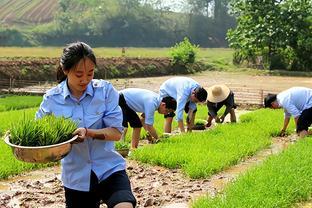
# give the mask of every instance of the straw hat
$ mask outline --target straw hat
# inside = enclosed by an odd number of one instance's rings
[[[230,89],[225,85],[213,85],[212,87],[208,88],[208,101],[213,103],[217,103],[222,101],[226,99],[229,95],[230,93]]]

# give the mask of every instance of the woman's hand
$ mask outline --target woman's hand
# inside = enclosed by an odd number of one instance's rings
[[[78,138],[72,143],[80,143],[84,141],[84,139],[88,138],[87,137],[87,135],[88,131],[87,133],[87,128],[80,128],[76,129],[73,133],[73,135],[78,135]]]

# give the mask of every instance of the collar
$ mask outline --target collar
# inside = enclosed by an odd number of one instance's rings
[[[64,101],[67,97],[71,96],[71,93],[68,86],[68,82],[67,78],[64,82],[63,87],[63,97]],[[85,97],[86,95],[90,95],[92,98],[94,94],[94,90],[92,86],[92,81],[87,85],[87,89],[86,90],[81,97],[81,99]]]

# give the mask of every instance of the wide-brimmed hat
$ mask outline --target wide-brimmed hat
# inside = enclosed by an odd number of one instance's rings
[[[225,85],[213,85],[212,87],[208,88],[208,101],[213,103],[217,103],[222,101],[226,99],[229,95],[230,93],[230,89]]]

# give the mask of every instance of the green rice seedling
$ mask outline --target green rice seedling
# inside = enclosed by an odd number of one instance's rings
[[[51,145],[61,143],[66,141],[72,138],[72,134],[77,127],[77,124],[71,120],[61,117],[57,117],[50,115],[37,120],[31,119],[25,116],[23,118],[13,125],[11,125],[10,132],[10,142],[17,145],[26,146],[40,146]]]
[[[21,115],[25,114],[25,115],[30,117],[34,117],[35,111],[36,113],[37,108],[33,108],[29,109],[19,110],[14,110],[10,111],[0,112],[0,116],[1,120],[0,125],[0,136],[4,135],[4,133],[8,130],[10,126],[16,124],[16,122],[20,120]]]
[[[312,137],[308,137],[301,140],[278,155],[275,155],[270,157],[260,165],[253,168],[245,174],[240,176],[234,183],[227,186],[224,192],[213,198],[206,196],[199,199],[191,206],[194,208],[205,208],[216,207],[220,208],[235,207],[247,208],[252,207],[260,207],[271,208],[278,207],[282,208],[291,207],[297,207],[296,203],[308,200],[312,193],[312,159],[311,155],[312,147]]]
[[[130,156],[134,159],[155,165],[161,165],[170,168],[181,168],[190,178],[206,178],[217,172],[221,171],[230,166],[236,164],[244,158],[251,156],[260,150],[270,145],[272,132],[277,132],[281,128],[283,120],[283,115],[282,111],[274,111],[267,109],[263,109],[241,116],[241,123],[219,125],[208,131],[197,133],[188,133],[166,139],[157,144],[147,147],[139,148]],[[289,128],[290,130],[293,126],[293,124]]]
[[[126,141],[117,141],[119,142],[115,142],[115,149],[118,150],[125,149],[129,149],[130,147],[130,143]]]

